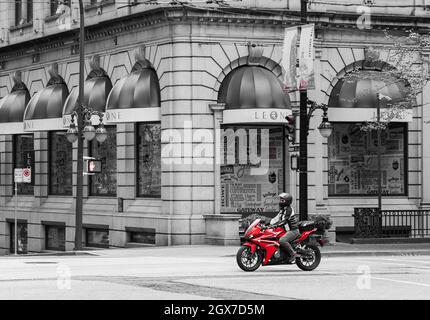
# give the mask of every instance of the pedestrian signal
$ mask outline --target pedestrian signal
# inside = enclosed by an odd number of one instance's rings
[[[287,138],[290,144],[294,144],[296,139],[296,117],[293,115],[289,115],[284,118],[287,120],[286,129]]]

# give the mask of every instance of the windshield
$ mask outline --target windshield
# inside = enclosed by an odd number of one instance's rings
[[[260,219],[256,219],[247,229],[245,233],[245,237],[247,237],[249,232],[262,220]]]

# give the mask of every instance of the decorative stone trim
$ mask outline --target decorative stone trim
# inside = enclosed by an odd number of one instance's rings
[[[33,25],[33,21],[29,22],[28,22],[21,25],[13,26],[12,26],[9,28],[10,32],[14,32],[20,30],[26,29],[32,27]]]

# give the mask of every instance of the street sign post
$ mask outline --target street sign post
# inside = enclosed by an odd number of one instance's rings
[[[14,211],[14,254],[17,255],[18,240],[17,237],[17,184],[20,183],[31,183],[31,169],[29,168],[15,168],[14,171],[15,196],[15,200],[14,202],[15,206]]]

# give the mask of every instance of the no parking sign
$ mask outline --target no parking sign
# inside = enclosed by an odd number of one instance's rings
[[[14,170],[14,174],[15,182],[18,183],[31,183],[31,169],[29,168],[24,168],[22,169],[16,169]]]

